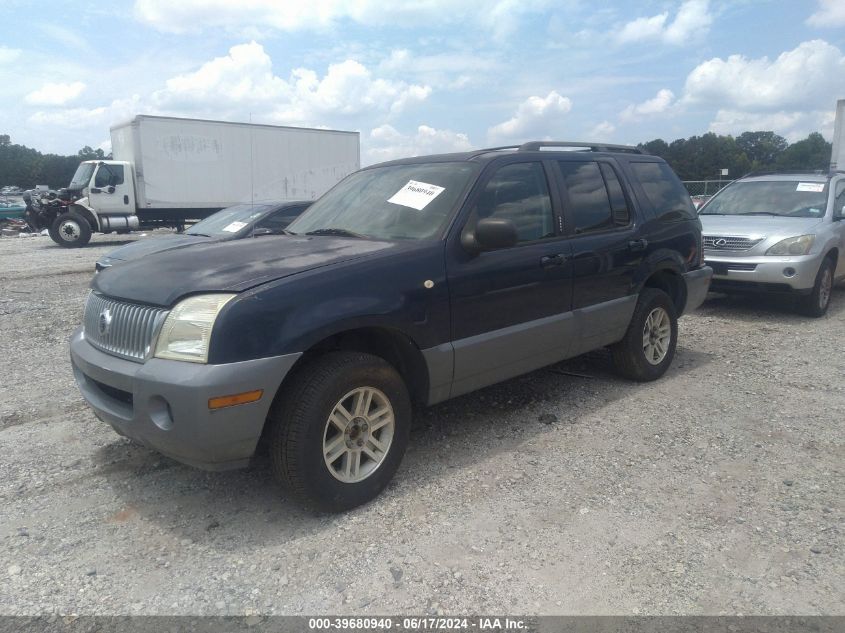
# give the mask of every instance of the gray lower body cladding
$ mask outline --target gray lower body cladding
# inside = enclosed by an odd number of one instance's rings
[[[183,463],[209,470],[223,470],[247,465],[254,452],[273,399],[280,384],[301,354],[292,354],[223,365],[206,365],[152,358],[144,364],[118,358],[95,349],[86,341],[80,327],[71,338],[70,349],[74,375],[80,391],[97,416],[118,432]],[[215,410],[209,410],[208,402],[210,398],[263,389],[259,401]]]

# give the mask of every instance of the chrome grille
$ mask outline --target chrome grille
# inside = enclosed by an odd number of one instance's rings
[[[704,249],[731,251],[743,251],[751,248],[763,240],[763,238],[756,238],[754,239],[746,237],[728,236],[723,236],[703,235]],[[715,242],[719,242],[718,246]]]
[[[127,359],[140,362],[149,357],[154,336],[168,314],[166,309],[113,300],[91,292],[85,306],[83,323],[85,338],[93,346],[107,353]]]

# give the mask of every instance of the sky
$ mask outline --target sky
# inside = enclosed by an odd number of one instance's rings
[[[836,98],[845,98],[845,0],[394,0],[115,0],[108,3],[73,0],[1,0],[0,15],[4,35],[0,42],[0,133],[43,152],[74,153],[84,145],[109,149],[109,127],[141,113],[360,131],[363,165],[405,156],[511,144],[531,140],[599,141],[632,144],[658,138],[670,140],[709,132],[738,135],[744,131],[773,130],[793,142],[816,130],[831,139]]]

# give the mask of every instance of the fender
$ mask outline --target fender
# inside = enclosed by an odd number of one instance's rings
[[[98,216],[89,205],[88,197],[84,197],[75,201],[68,206],[68,210],[77,212],[80,215],[88,220],[93,230],[99,232],[101,231],[99,220]]]
[[[676,251],[668,249],[657,249],[645,257],[635,273],[633,281],[634,287],[634,292],[639,293],[644,286],[646,281],[656,272],[663,270],[667,270],[682,276],[686,271],[686,264],[680,254]]]
[[[210,346],[210,362],[217,364],[306,351],[321,341],[342,332],[364,328],[379,328],[402,334],[421,351],[448,341],[450,333],[449,293],[446,278],[442,244],[433,244],[402,251],[398,259],[382,257],[350,261],[326,268],[317,268],[259,286],[244,292],[221,311],[214,329]]]

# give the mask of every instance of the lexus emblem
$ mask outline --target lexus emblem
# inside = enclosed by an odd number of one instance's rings
[[[109,333],[112,321],[113,318],[109,308],[107,308],[100,313],[98,321],[98,329],[100,336],[105,336]]]
[[[726,246],[728,241],[724,238],[720,238],[714,241],[714,246]]]

